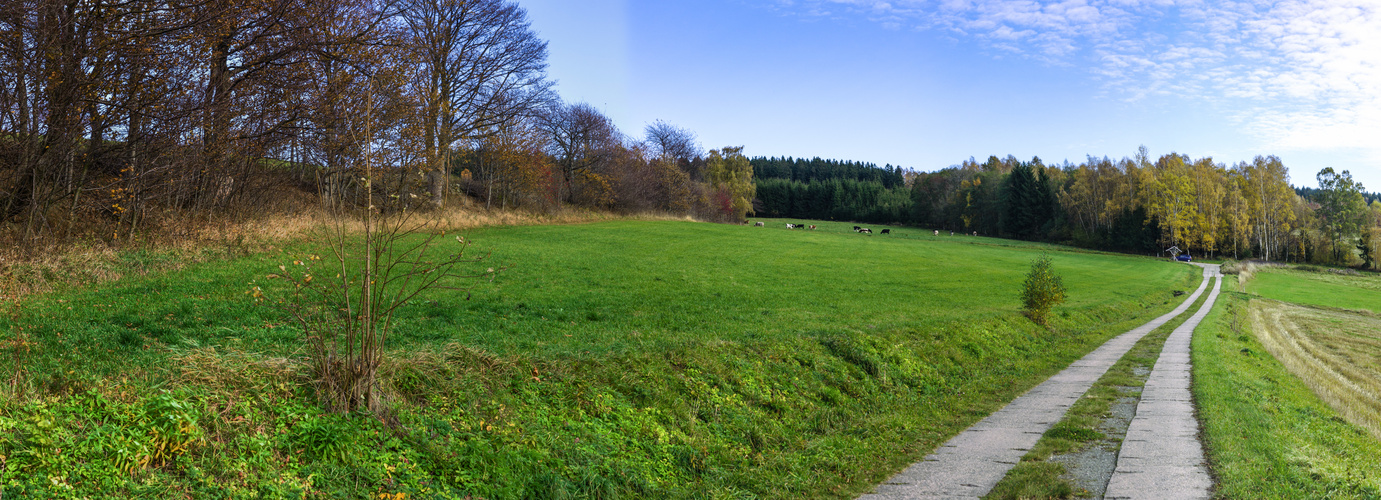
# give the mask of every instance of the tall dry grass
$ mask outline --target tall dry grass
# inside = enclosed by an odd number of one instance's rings
[[[1353,424],[1364,429],[1381,440],[1381,372],[1378,367],[1381,362],[1381,319],[1370,315],[1313,308],[1264,299],[1253,299],[1248,307],[1253,329],[1263,346],[1293,374],[1301,379],[1323,400]]]

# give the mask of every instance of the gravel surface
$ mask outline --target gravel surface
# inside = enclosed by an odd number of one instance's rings
[[[1101,421],[1097,429],[1106,436],[1080,452],[1052,455],[1047,461],[1064,464],[1067,472],[1062,478],[1070,481],[1079,493],[1094,498],[1101,498],[1116,467],[1118,452],[1130,423],[1135,414],[1140,387],[1118,387],[1119,391],[1129,395],[1120,398],[1111,404],[1110,416]]]

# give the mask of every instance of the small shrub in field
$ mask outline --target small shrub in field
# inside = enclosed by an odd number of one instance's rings
[[[1052,260],[1048,255],[1044,255],[1032,261],[1031,267],[1023,284],[1021,296],[1027,316],[1037,323],[1042,325],[1046,324],[1046,316],[1053,306],[1064,301],[1067,295],[1061,279],[1051,271]]]

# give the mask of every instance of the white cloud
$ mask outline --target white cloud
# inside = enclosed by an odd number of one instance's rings
[[[1008,53],[1014,53],[1053,64],[1083,66],[1104,86],[1106,96],[1133,101],[1156,95],[1173,95],[1236,110],[1236,124],[1269,145],[1290,149],[1363,148],[1381,160],[1381,0],[793,0],[779,0],[779,5],[795,4],[796,9],[848,11],[892,27],[902,25],[940,31]]]

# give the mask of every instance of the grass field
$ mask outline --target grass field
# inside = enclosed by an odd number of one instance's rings
[[[383,418],[323,415],[307,385],[298,332],[277,308],[253,302],[245,292],[255,285],[277,294],[265,275],[321,250],[303,242],[258,249],[245,257],[196,263],[183,269],[31,297],[1,324],[0,374],[9,382],[0,394],[0,489],[6,497],[190,496],[227,498],[330,497],[636,498],[849,497],[865,490],[1110,337],[1171,308],[1171,289],[1187,289],[1198,270],[1161,261],[903,229],[891,235],[857,235],[844,223],[817,222],[818,231],[786,230],[778,220],[761,227],[658,221],[621,221],[592,224],[487,228],[466,232],[479,250],[493,252],[481,266],[512,266],[471,295],[438,290],[403,307],[385,368],[394,411]],[[1033,257],[1050,250],[1071,298],[1055,309],[1049,331],[1037,327],[1018,313],[1017,286]]]
[[[1279,268],[1264,268],[1257,271],[1248,283],[1247,292],[1284,302],[1381,313],[1381,276],[1373,275],[1354,276],[1331,273]]]
[[[1194,390],[1208,456],[1217,481],[1217,498],[1381,498],[1381,441],[1367,431],[1366,419],[1375,418],[1378,350],[1377,337],[1381,327],[1374,316],[1283,303],[1225,290],[1221,297],[1222,307],[1215,308],[1196,331],[1193,348]],[[1347,293],[1331,279],[1315,280],[1313,274],[1283,273],[1257,273],[1257,277],[1301,278],[1295,281],[1272,281],[1249,289],[1275,294],[1282,290],[1313,301],[1328,296],[1348,297],[1356,303],[1368,303],[1371,292],[1360,286]],[[1371,391],[1370,400],[1352,391]]]
[[[1249,309],[1253,329],[1262,345],[1293,373],[1304,381],[1317,395],[1354,424],[1366,429],[1377,439],[1381,439],[1381,317],[1313,308],[1275,301],[1257,299],[1253,301]]]

